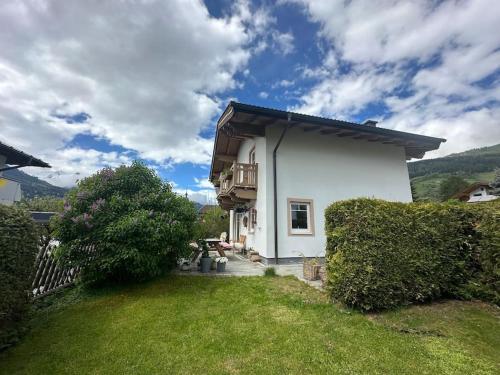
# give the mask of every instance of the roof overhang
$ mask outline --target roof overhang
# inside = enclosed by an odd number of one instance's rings
[[[0,142],[0,155],[6,156],[5,164],[10,165],[10,167],[0,167],[0,171],[3,170],[19,168],[29,166],[37,167],[50,168],[49,164],[33,156],[23,152],[5,144]]]
[[[436,150],[445,139],[425,136],[367,125],[307,115],[291,112],[261,107],[231,101],[221,116],[217,123],[210,175],[210,179],[213,183],[221,171],[235,160],[242,140],[259,136],[264,136],[266,127],[281,124],[288,124],[292,127],[301,129],[305,132],[316,132],[323,135],[333,135],[339,137],[347,137],[355,139],[394,145],[404,147],[407,159],[422,158],[427,151]]]

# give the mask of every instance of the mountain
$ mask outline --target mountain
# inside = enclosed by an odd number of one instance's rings
[[[32,198],[36,196],[46,196],[63,197],[68,190],[68,189],[52,185],[51,184],[36,177],[30,175],[18,169],[11,169],[3,172],[4,177],[17,181],[21,184],[22,196],[27,199]]]
[[[474,149],[459,153],[451,154],[445,157],[418,161],[408,163],[408,168],[411,181],[415,189],[417,197],[421,199],[439,200],[439,189],[441,182],[451,175],[457,175],[463,178],[470,183],[479,182],[489,182],[493,180],[496,168],[500,168],[500,144],[497,145]]]

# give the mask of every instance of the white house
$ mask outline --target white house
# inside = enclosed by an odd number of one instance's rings
[[[473,203],[491,201],[499,198],[500,197],[490,194],[491,189],[489,184],[484,182],[479,182],[470,186],[464,190],[454,195],[454,199],[455,198],[468,203]]]
[[[324,211],[327,206],[336,201],[359,197],[373,197],[394,201],[408,202],[412,200],[406,160],[412,158],[421,158],[428,151],[436,149],[446,140],[376,127],[374,120],[358,124],[231,102],[218,121],[210,174],[210,179],[216,188],[219,205],[230,212],[230,241],[238,241],[241,235],[246,236],[246,248],[258,251],[264,262],[279,262],[283,263],[300,259],[301,254],[309,257],[324,256],[326,237],[324,231]]]
[[[32,166],[48,168],[51,166],[42,160],[41,160],[5,144],[0,141],[0,204],[11,205],[15,202],[21,200],[22,195],[20,182],[9,179],[3,176],[4,171],[28,166]]]

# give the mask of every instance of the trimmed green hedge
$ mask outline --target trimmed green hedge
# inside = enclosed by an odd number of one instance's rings
[[[0,205],[0,278],[1,282],[0,289],[0,350],[17,341],[22,331],[22,323],[29,306],[29,292],[34,265],[37,252],[37,228],[27,211],[2,205]]]
[[[497,224],[490,208],[469,207],[463,204],[411,203],[407,204],[370,199],[355,199],[334,203],[326,209],[327,257],[328,286],[334,299],[363,310],[379,310],[416,302],[421,302],[446,297],[489,295],[489,299],[494,301],[495,289],[493,279],[497,281],[496,288],[498,294],[498,251],[493,242],[498,240]]]

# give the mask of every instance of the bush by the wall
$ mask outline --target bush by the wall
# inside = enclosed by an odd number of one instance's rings
[[[29,292],[37,250],[38,235],[36,225],[26,211],[8,206],[0,205],[0,323],[0,351],[17,340],[22,330],[24,319],[29,306]]]
[[[474,272],[466,290],[473,297],[478,298],[492,302],[500,306],[500,199],[473,205],[470,209],[475,210],[480,219],[476,227],[476,232],[479,237],[479,245],[474,253]]]
[[[161,274],[173,267],[178,259],[188,250],[188,242],[193,236],[196,211],[193,204],[187,199],[173,192],[171,186],[163,181],[151,170],[139,162],[135,162],[130,166],[122,166],[116,169],[107,168],[79,182],[78,186],[67,194],[63,212],[55,223],[56,236],[61,242],[56,255],[63,265],[81,267],[80,276],[84,283],[98,283],[106,281],[125,281],[144,280]],[[89,246],[94,250],[89,253]]]
[[[484,245],[490,249],[492,221],[482,225],[483,236],[479,235],[479,224],[484,213],[478,209],[472,209],[463,204],[414,203],[407,204],[370,199],[355,199],[335,203],[326,209],[327,255],[328,286],[334,298],[348,305],[365,310],[380,310],[419,301],[426,301],[438,298],[463,295],[465,286],[477,275],[482,263],[488,263],[482,257],[491,258],[495,256],[479,248]],[[492,259],[489,274],[498,273],[498,258]]]

